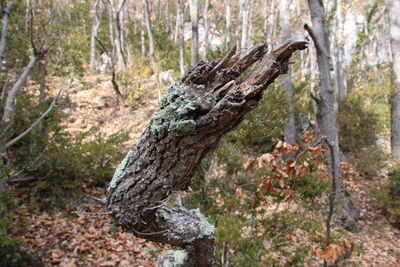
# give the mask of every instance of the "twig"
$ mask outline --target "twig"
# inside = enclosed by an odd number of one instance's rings
[[[54,98],[48,109],[27,129],[16,137],[7,143],[6,143],[5,147],[6,149],[13,145],[23,138],[26,135],[40,123],[53,109],[55,106],[58,99],[59,99],[63,92],[63,90],[60,90],[60,91],[56,98]]]
[[[86,196],[102,204],[106,204],[106,198],[99,198],[91,196]]]
[[[105,212],[92,212],[78,211],[74,211],[70,213],[75,214],[91,215],[97,216],[108,215],[112,214],[112,212],[111,211]]]
[[[137,235],[144,235],[142,236],[151,235],[156,235],[161,234],[169,231],[167,230],[165,230],[157,232],[152,232],[146,233],[138,231],[132,228],[130,229]]]

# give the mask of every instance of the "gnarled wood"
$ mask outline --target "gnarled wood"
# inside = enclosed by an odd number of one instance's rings
[[[226,57],[209,62],[201,62],[196,66],[191,68],[181,81],[171,86],[155,112],[150,124],[118,168],[109,187],[107,206],[115,218],[116,222],[140,237],[150,240],[174,245],[184,248],[179,254],[187,266],[212,266],[214,250],[214,228],[198,210],[188,210],[184,208],[169,208],[161,205],[171,194],[188,188],[193,174],[203,157],[216,145],[223,135],[230,131],[241,122],[246,114],[257,106],[265,88],[281,74],[286,72],[291,55],[297,50],[305,49],[309,40],[302,34],[287,42],[271,53],[267,54],[267,46],[265,42],[247,49],[233,50]],[[168,253],[160,258],[159,265],[177,264],[178,260],[171,259],[174,253]],[[242,75],[251,65],[255,65],[246,75]]]

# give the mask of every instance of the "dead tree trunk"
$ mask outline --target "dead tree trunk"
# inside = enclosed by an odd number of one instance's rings
[[[189,187],[194,171],[206,154],[216,146],[221,137],[230,131],[242,121],[247,113],[255,108],[260,100],[265,89],[280,75],[287,72],[290,57],[296,51],[306,48],[308,41],[305,35],[299,35],[268,54],[266,41],[248,49],[237,50],[235,46],[224,58],[201,63],[191,68],[181,81],[171,86],[153,116],[150,124],[117,169],[108,188],[107,205],[117,224],[122,226],[137,236],[153,241],[180,246],[183,250],[165,253],[159,257],[159,266],[170,266],[179,262],[183,266],[212,266],[214,249],[214,226],[209,224],[199,210],[188,210],[183,207],[171,208],[163,205],[173,193],[185,190]],[[250,71],[246,71],[251,65],[255,65]]]
[[[308,0],[308,3],[311,15],[313,30],[306,24],[306,28],[313,39],[317,54],[317,63],[320,75],[320,82],[321,92],[320,97],[317,97],[318,109],[318,123],[322,135],[326,136],[333,148],[334,157],[328,157],[329,162],[328,166],[335,166],[334,172],[336,177],[336,184],[335,201],[339,203],[341,224],[348,230],[355,230],[355,224],[359,216],[359,211],[346,193],[345,186],[341,177],[340,167],[341,163],[340,159],[341,157],[338,140],[336,124],[336,114],[334,108],[335,99],[334,98],[334,89],[330,74],[330,59],[329,42],[327,36],[327,32],[324,7],[322,1],[318,0]],[[332,165],[332,160],[335,160]]]
[[[393,61],[393,65],[394,81],[393,88],[391,96],[391,150],[392,156],[396,159],[400,159],[400,20],[399,16],[398,11],[400,7],[400,0],[393,0],[391,1],[387,1],[387,9],[389,20],[390,28],[391,48]]]

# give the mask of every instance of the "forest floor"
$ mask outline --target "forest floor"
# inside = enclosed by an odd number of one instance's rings
[[[84,188],[84,193],[80,201],[68,210],[46,212],[41,214],[27,213],[27,231],[18,238],[22,241],[30,245],[33,251],[40,251],[40,255],[47,266],[154,266],[157,255],[165,246],[135,237],[112,225],[111,217],[105,215],[71,214],[72,211],[105,212],[105,207],[91,197],[105,197],[105,188]],[[126,151],[137,140],[144,129],[149,122],[152,114],[159,101],[159,93],[153,80],[149,79],[142,79],[148,89],[139,97],[135,101],[135,109],[126,108],[121,110],[116,103],[109,77],[97,75],[84,77],[84,81],[74,82],[72,87],[69,91],[70,109],[62,111],[67,114],[64,122],[69,132],[76,134],[86,131],[92,127],[96,127],[103,133],[109,135],[120,130],[129,130],[131,141],[125,144]],[[361,209],[361,215],[358,232],[350,235],[352,241],[357,245],[362,244],[363,252],[358,255],[353,255],[346,263],[352,266],[400,266],[400,231],[389,223],[383,212],[374,205],[374,201],[370,191],[385,181],[385,176],[364,177],[357,175],[351,182],[350,187]],[[66,85],[66,81],[55,79],[49,83],[49,88],[59,88]],[[317,266],[309,262],[309,266]]]

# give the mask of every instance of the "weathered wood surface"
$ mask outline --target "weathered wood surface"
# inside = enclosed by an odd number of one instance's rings
[[[238,50],[234,47],[224,58],[206,62],[201,62],[190,70],[178,83],[172,85],[161,101],[149,125],[118,168],[109,187],[107,205],[117,223],[138,236],[153,241],[175,245],[185,249],[176,253],[177,259],[170,250],[159,258],[159,266],[174,265],[179,266],[180,262],[188,266],[212,266],[214,250],[214,228],[198,210],[188,210],[184,208],[168,208],[162,204],[171,194],[187,189],[196,168],[208,152],[214,148],[223,135],[229,132],[242,121],[247,113],[256,107],[264,91],[278,76],[287,71],[290,58],[295,51],[307,48],[308,40],[304,34],[300,34],[268,54],[266,42],[261,43],[250,48]]]

